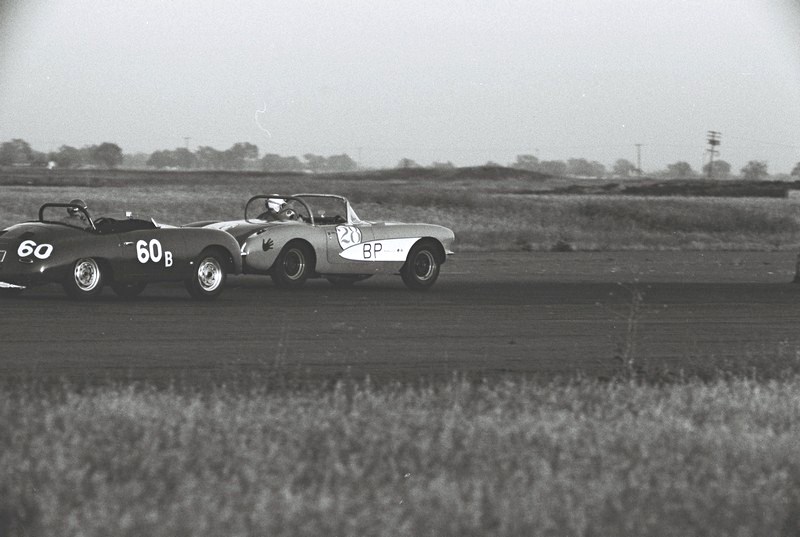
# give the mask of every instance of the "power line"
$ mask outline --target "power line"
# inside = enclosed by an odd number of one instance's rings
[[[722,133],[715,131],[708,131],[708,136],[707,140],[709,145],[709,149],[707,150],[710,156],[708,171],[708,178],[712,179],[713,164],[713,160],[715,155],[720,154],[715,148],[721,144],[720,138]]]

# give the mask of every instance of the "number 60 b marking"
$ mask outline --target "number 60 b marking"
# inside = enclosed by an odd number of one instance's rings
[[[137,257],[138,261],[143,264],[150,262],[159,263],[163,258],[165,267],[171,267],[173,264],[173,256],[171,251],[164,251],[160,241],[156,239],[151,239],[149,242],[142,240],[137,241],[136,245]]]

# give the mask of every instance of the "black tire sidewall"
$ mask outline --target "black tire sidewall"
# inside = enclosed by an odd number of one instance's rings
[[[401,272],[401,276],[404,282],[410,289],[417,290],[427,290],[437,281],[441,266],[441,263],[436,254],[436,249],[428,242],[424,242],[413,246],[408,256],[406,264]],[[417,259],[422,252],[427,252],[433,265],[432,274],[426,279],[420,279],[415,272],[414,267]]]
[[[301,243],[294,242],[286,245],[276,259],[271,272],[271,276],[275,284],[280,287],[287,288],[301,287],[310,276],[313,271],[313,256],[310,248],[306,245]],[[294,253],[299,254],[302,258],[304,268],[301,274],[296,277],[292,277],[285,272],[285,264],[287,257]]]

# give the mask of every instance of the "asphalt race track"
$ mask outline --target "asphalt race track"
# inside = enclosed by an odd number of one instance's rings
[[[347,289],[334,288],[324,280],[314,280],[298,291],[277,290],[268,278],[241,276],[229,278],[229,285],[217,302],[193,302],[180,284],[151,285],[137,301],[121,301],[108,288],[97,301],[82,303],[68,300],[59,285],[31,289],[16,297],[0,297],[0,376],[63,377],[74,379],[185,379],[197,376],[214,379],[281,372],[297,376],[332,378],[347,375],[403,380],[466,372],[490,375],[499,372],[522,372],[540,375],[570,375],[579,370],[589,375],[604,375],[616,365],[615,357],[627,348],[639,359],[667,363],[750,354],[758,356],[799,349],[800,285],[791,283],[795,268],[794,252],[647,252],[533,253],[462,253],[452,257],[444,267],[438,283],[427,293],[409,292],[398,277],[375,277]]]

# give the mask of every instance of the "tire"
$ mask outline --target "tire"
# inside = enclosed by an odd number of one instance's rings
[[[437,280],[440,271],[441,263],[437,255],[437,250],[433,244],[429,242],[423,242],[415,245],[411,250],[408,256],[405,264],[401,270],[401,277],[406,286],[412,290],[421,291],[429,289]]]
[[[285,246],[277,258],[271,270],[271,277],[276,286],[283,288],[296,288],[302,286],[314,271],[314,261],[313,252],[306,244],[299,242],[292,242]]]
[[[111,287],[115,294],[121,298],[126,299],[133,299],[140,295],[146,287],[146,283],[142,282],[130,283],[125,283],[113,282]]]
[[[68,296],[74,299],[83,300],[98,296],[102,291],[105,277],[103,269],[96,259],[92,258],[83,258],[78,260],[73,264],[72,269],[63,283],[64,289]]]
[[[185,286],[192,298],[199,300],[210,300],[216,298],[223,290],[227,276],[226,264],[221,258],[219,254],[212,252],[204,252],[196,258],[194,265],[195,268],[192,274],[185,282]]]

